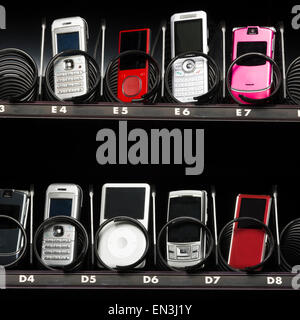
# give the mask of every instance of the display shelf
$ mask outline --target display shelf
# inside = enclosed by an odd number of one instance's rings
[[[55,289],[64,288],[87,289],[122,289],[194,289],[203,290],[207,289],[222,290],[286,290],[295,290],[299,287],[293,288],[293,283],[297,283],[296,275],[291,273],[266,273],[252,274],[225,272],[220,273],[216,272],[193,274],[166,272],[147,272],[125,273],[115,273],[107,271],[91,271],[71,273],[66,274],[61,272],[49,271],[24,271],[6,271],[6,289],[16,288],[20,289],[29,288],[51,288]]]
[[[217,105],[202,105],[200,106],[159,103],[152,105],[136,104],[104,103],[81,105],[71,103],[51,102],[39,102],[19,104],[15,104],[0,102],[0,118],[24,118],[85,119],[105,119],[128,120],[132,119],[141,120],[187,120],[210,121],[249,121],[258,122],[262,121],[267,122],[300,122],[300,106],[286,105],[259,106]]]
[[[68,288],[77,289],[150,289],[213,290],[294,290],[293,283],[297,284],[297,274],[274,272],[270,273],[261,272],[254,274],[227,272],[202,272],[194,274],[190,274],[168,271],[147,271],[127,273],[116,273],[109,271],[98,270],[67,273],[42,270],[7,270],[5,274],[5,288],[10,289],[64,289]],[[85,119],[138,120],[157,120],[217,122],[300,122],[300,106],[283,105],[261,106],[215,105],[205,105],[201,106],[169,104],[160,103],[155,105],[102,103],[86,105],[78,105],[70,103],[50,102],[37,102],[23,104],[0,102],[0,119],[27,119]]]

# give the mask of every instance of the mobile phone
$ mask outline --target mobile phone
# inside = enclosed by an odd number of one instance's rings
[[[138,99],[148,92],[149,63],[146,57],[136,55],[132,54],[119,58],[118,71],[118,85],[117,98],[124,102],[130,102],[134,99]],[[138,50],[149,54],[150,48],[150,28],[143,28],[145,29],[125,30],[119,32],[119,53],[132,50]]]
[[[150,186],[145,183],[107,183],[102,188],[100,220],[100,225],[107,220],[119,216],[126,216],[137,220],[148,230],[150,199]],[[138,260],[144,252],[146,245],[145,237],[142,231],[135,226],[127,223],[115,224],[107,224],[100,233],[98,249],[99,255],[104,263],[113,268],[117,266],[125,266],[130,265]],[[145,266],[145,261],[143,262],[135,268],[141,268]]]
[[[86,57],[82,55],[71,55],[73,56],[61,57],[54,62],[54,90],[56,95],[61,99],[67,99],[76,97],[88,93],[88,69]],[[87,51],[88,30],[87,23],[82,17],[72,17],[59,19],[53,21],[51,30],[52,32],[52,42],[53,56],[64,51],[71,50],[76,50]]]
[[[194,12],[177,13],[173,15],[170,20],[171,28],[171,56],[172,58],[189,51],[198,51],[207,54],[208,50],[207,40],[208,36],[207,19],[207,14],[203,11],[192,11]],[[195,97],[205,94],[208,90],[208,70],[207,59],[198,56],[177,59],[172,66],[173,70],[172,77],[172,92],[175,98],[181,102],[193,102]]]
[[[29,193],[25,191],[21,191],[12,189],[0,189],[0,215],[5,215],[13,218],[16,220],[26,229],[27,218],[28,214],[29,202]],[[12,223],[8,221],[3,220],[1,223],[0,234],[0,265],[6,265],[11,263],[18,258],[23,245],[23,238],[21,230],[17,226]]]
[[[243,103],[246,103],[238,96],[241,95],[254,99],[258,99],[267,98],[271,93],[271,88],[273,77],[272,67],[271,63],[260,57],[249,57],[249,59],[244,59],[233,66],[231,78],[231,89],[232,93],[237,99]],[[256,52],[261,53],[271,58],[274,58],[275,40],[275,29],[271,27],[248,26],[250,27],[234,28],[233,31],[233,43],[232,60],[234,60],[243,54]]]
[[[248,267],[254,266],[262,262],[264,258],[267,238],[265,231],[260,226],[250,221],[241,221],[234,223],[232,233],[229,254],[228,259],[228,263],[231,267],[241,269]],[[239,194],[236,199],[236,202],[234,218],[245,217],[250,218],[254,218],[262,222],[266,225],[268,225],[271,206],[271,197],[266,195],[253,195]]]
[[[67,223],[59,223],[45,229],[43,234],[42,251],[41,257],[45,264],[51,266],[64,266],[73,262],[76,256],[77,240],[76,230],[74,226]],[[58,216],[72,217],[76,219],[80,219],[80,212],[82,204],[82,190],[78,185],[62,183],[63,184],[52,184],[48,186],[46,193],[44,220]]]
[[[171,267],[182,268],[193,266],[197,264],[205,258],[206,248],[206,235],[199,226],[188,222],[172,226],[173,227],[167,228],[166,236],[167,238],[166,244],[167,248],[167,262]],[[169,221],[178,217],[191,217],[199,220],[206,225],[207,221],[207,191],[189,190],[182,190],[180,191],[169,192],[167,221]]]

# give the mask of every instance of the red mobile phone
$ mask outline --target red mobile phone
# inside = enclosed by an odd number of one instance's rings
[[[254,266],[262,262],[264,258],[267,235],[262,228],[249,220],[250,221],[241,221],[234,223],[233,228],[228,259],[228,263],[231,267],[241,269],[248,267]],[[271,197],[263,195],[249,195],[241,194],[236,197],[235,218],[243,217],[254,218],[268,225],[271,205]]]
[[[128,55],[119,59],[118,74],[118,91],[117,95],[120,100],[124,102],[130,102],[134,99],[138,99],[148,92],[148,61],[146,57],[132,55]],[[126,30],[119,32],[119,53],[131,50],[136,50],[143,51],[149,54],[150,46],[150,31],[149,27],[144,29]]]

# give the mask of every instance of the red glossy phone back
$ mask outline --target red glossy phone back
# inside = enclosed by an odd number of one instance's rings
[[[258,264],[262,262],[264,257],[266,234],[264,229],[239,228],[237,223],[235,223],[231,241],[231,246],[230,253],[228,261],[229,265],[235,268],[241,269],[253,266]],[[265,199],[266,201],[263,223],[267,225],[268,223],[270,208],[271,196],[260,196],[244,195],[240,195],[237,201],[235,213],[235,218],[238,218],[239,216],[241,206],[241,202],[243,198],[254,199]]]

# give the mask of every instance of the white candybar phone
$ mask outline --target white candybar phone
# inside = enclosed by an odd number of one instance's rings
[[[0,189],[0,215],[5,215],[13,218],[16,220],[26,229],[26,225],[28,213],[29,201],[29,193],[26,191],[22,191],[10,189]],[[4,225],[4,219],[1,223],[0,234],[0,265],[4,265],[9,264],[16,260],[19,256],[20,251],[23,245],[23,238],[21,230],[15,225],[11,222],[7,221]]]
[[[119,216],[126,216],[137,220],[148,230],[150,199],[150,185],[143,183],[110,183],[104,185],[102,189],[100,220],[100,225],[107,220]],[[146,240],[142,231],[136,226],[124,222],[120,224],[112,223],[104,227],[100,234],[98,247],[99,255],[106,265],[112,268],[119,266],[126,266],[137,262],[144,252],[146,245]],[[136,267],[141,268],[145,266],[145,261]]]
[[[72,55],[74,56],[63,57],[59,58],[54,64],[54,90],[56,95],[61,99],[68,99],[83,95],[88,92],[88,68],[85,56],[81,55]],[[52,40],[53,56],[61,52],[69,50],[76,50],[87,51],[88,30],[87,23],[82,17],[72,17],[59,19],[53,21],[51,30],[52,34]]]
[[[74,226],[66,223],[60,223],[46,229],[43,235],[42,252],[42,259],[46,265],[53,266],[64,266],[72,263],[76,255],[76,245],[77,239],[76,234],[76,230]],[[47,188],[46,195],[44,218],[45,219],[57,216],[63,216],[72,217],[79,220],[82,203],[82,190],[78,185],[72,184],[52,184]]]
[[[171,26],[171,56],[172,58],[189,51],[199,51],[206,54],[208,53],[208,49],[207,40],[208,36],[207,21],[207,14],[203,11],[194,11],[192,12],[178,13],[173,15],[170,22]],[[176,60],[173,65],[172,86],[172,92],[175,98],[181,102],[193,102],[195,97],[205,94],[208,90],[208,71],[207,60],[202,57],[188,57]]]
[[[167,262],[171,267],[182,268],[193,266],[197,264],[205,258],[206,246],[206,235],[199,226],[187,222],[169,227],[166,234],[167,240]],[[206,225],[207,221],[207,191],[187,190],[183,190],[181,191],[174,191],[169,193],[168,208],[168,221],[178,217],[191,217],[199,220]]]

